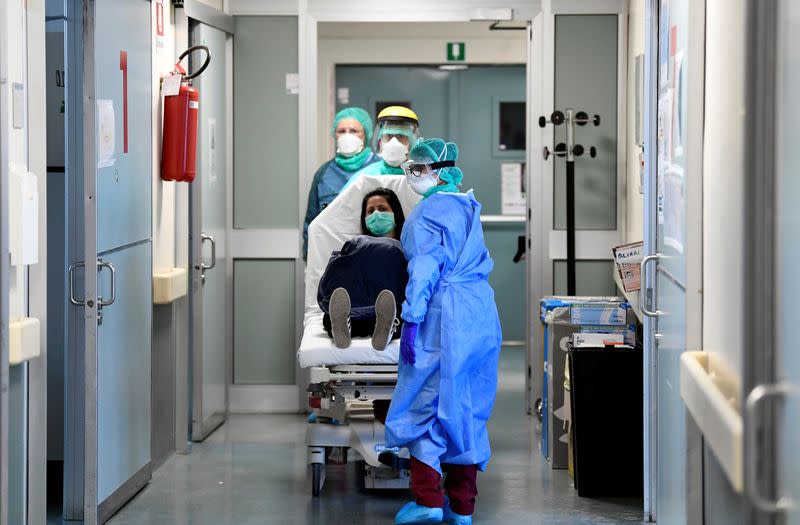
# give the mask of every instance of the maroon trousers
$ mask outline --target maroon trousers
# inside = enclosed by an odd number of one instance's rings
[[[432,508],[444,508],[445,492],[449,498],[451,509],[459,515],[471,516],[474,512],[476,497],[478,493],[476,482],[478,469],[476,465],[459,465],[443,464],[442,469],[445,475],[444,482],[444,491],[442,487],[442,477],[436,470],[412,456],[411,461],[411,490],[417,504]]]

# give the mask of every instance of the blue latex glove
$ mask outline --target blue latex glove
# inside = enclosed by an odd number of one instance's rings
[[[419,327],[418,323],[406,322],[403,325],[400,346],[400,355],[403,362],[407,364],[414,365],[416,360],[414,345]]]

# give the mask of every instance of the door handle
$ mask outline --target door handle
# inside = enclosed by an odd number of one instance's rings
[[[796,504],[792,499],[786,496],[781,496],[775,501],[770,501],[760,493],[756,476],[758,459],[756,449],[757,424],[756,419],[759,406],[764,400],[775,397],[783,397],[800,392],[797,388],[787,382],[782,382],[774,384],[759,385],[752,390],[745,401],[745,425],[744,456],[746,475],[744,482],[746,492],[752,504],[758,509],[767,513],[778,513],[796,508]]]
[[[112,305],[116,299],[116,270],[112,263],[103,261],[102,259],[98,259],[97,264],[98,270],[98,274],[100,274],[103,268],[108,268],[111,273],[111,297],[107,300],[102,297],[98,297],[98,307],[100,308]]]
[[[649,255],[643,258],[640,264],[640,279],[643,284],[647,282],[646,275],[646,269],[649,262],[656,261],[662,258],[662,254],[652,254],[654,255]],[[647,309],[647,294],[645,294],[644,302],[642,300],[641,309],[643,314],[652,318],[659,318],[664,313],[656,308],[654,312]]]
[[[207,241],[211,242],[211,251],[212,249],[211,258],[211,265],[206,265],[201,259],[201,272],[212,269],[216,266],[216,243],[213,236],[203,233],[201,233],[201,245]]]
[[[77,268],[85,268],[85,262],[76,262],[69,266],[68,270],[69,292],[69,297],[71,304],[78,306],[85,306],[85,297],[82,301],[75,298],[74,289],[74,273]]]

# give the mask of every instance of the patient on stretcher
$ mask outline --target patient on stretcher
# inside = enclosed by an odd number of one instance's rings
[[[372,337],[372,347],[377,350],[384,350],[390,341],[400,336],[398,313],[403,300],[408,279],[407,264],[399,239],[405,219],[401,204],[396,194],[389,189],[379,188],[364,196],[361,209],[361,226],[362,234],[346,242],[339,251],[333,252],[318,287],[317,301],[324,314],[323,323],[325,329],[338,348],[350,347],[352,337]]]

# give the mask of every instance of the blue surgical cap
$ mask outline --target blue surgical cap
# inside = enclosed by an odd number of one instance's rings
[[[411,151],[409,156],[412,160],[419,161],[429,161],[433,162],[450,160],[455,161],[458,157],[458,148],[456,144],[452,142],[446,142],[439,138],[432,138],[430,139],[423,139],[418,142]],[[457,167],[447,167],[439,169],[439,179],[452,183],[456,185],[460,185],[463,179],[463,172]]]
[[[334,137],[336,136],[336,129],[341,120],[351,118],[356,120],[361,124],[364,129],[365,135],[365,143],[370,144],[373,132],[373,126],[371,118],[367,111],[359,107],[347,107],[340,110],[335,116],[331,132]]]

